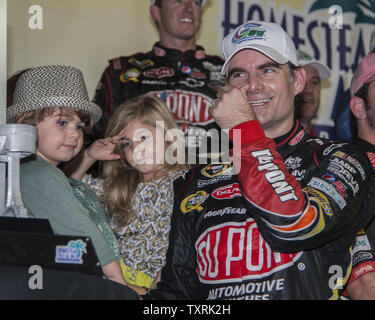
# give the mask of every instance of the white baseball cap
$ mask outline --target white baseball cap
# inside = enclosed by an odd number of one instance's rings
[[[300,50],[297,50],[297,57],[299,65],[303,66],[310,65],[315,68],[318,72],[321,80],[325,80],[331,76],[331,72],[329,68],[327,67],[321,62],[312,58],[311,56],[304,52]]]
[[[207,0],[201,0],[202,7],[205,5],[206,1]],[[154,5],[156,1],[157,0],[151,0],[151,5]]]
[[[222,74],[226,74],[228,70],[228,63],[235,54],[244,49],[253,49],[262,53],[279,64],[284,64],[290,61],[293,65],[298,66],[295,46],[289,35],[285,32],[281,26],[275,23],[259,21],[254,21],[250,20],[237,28],[223,39],[222,46],[222,50],[225,60],[222,70]]]

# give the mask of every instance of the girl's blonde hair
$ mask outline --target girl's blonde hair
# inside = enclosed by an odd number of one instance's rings
[[[130,166],[122,154],[120,143],[115,147],[115,153],[119,154],[123,157],[118,160],[104,162],[103,166],[104,182],[104,202],[109,210],[111,216],[115,218],[116,224],[120,228],[129,223],[135,214],[132,209],[133,197],[141,180],[140,173]],[[147,95],[142,95],[129,100],[116,108],[109,122],[105,133],[105,137],[110,137],[118,135],[125,127],[133,121],[137,120],[145,124],[156,127],[156,121],[163,121],[164,125],[164,137],[168,130],[177,129],[177,125],[168,108],[161,99]],[[188,165],[179,163],[171,164],[164,162],[161,168],[153,178],[157,179],[167,175],[169,172],[181,169],[188,169]],[[170,145],[177,142],[165,141],[166,148]]]

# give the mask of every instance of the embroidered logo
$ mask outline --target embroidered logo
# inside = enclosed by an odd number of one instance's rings
[[[74,240],[70,241],[69,242],[66,246],[56,246],[55,257],[55,262],[57,263],[76,264],[83,264],[83,254],[87,252],[86,247],[86,243],[79,239],[80,240],[72,241]]]
[[[198,192],[191,195],[185,198],[181,203],[180,208],[183,213],[188,213],[192,211],[196,210],[200,212],[204,209],[201,205],[210,196],[204,191],[198,191]]]
[[[214,164],[209,164],[209,165],[202,169],[201,173],[205,176],[209,178],[212,178],[220,175],[227,174],[232,170],[232,164],[230,163],[216,163],[218,164],[212,163]]]

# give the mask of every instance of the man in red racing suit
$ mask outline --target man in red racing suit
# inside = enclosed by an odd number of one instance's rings
[[[193,168],[182,178],[176,180],[174,186],[175,197],[166,267],[162,269],[161,282],[143,298],[152,299],[333,299],[338,298],[351,273],[351,250],[357,231],[368,223],[373,216],[375,204],[366,201],[365,194],[375,194],[374,180],[368,158],[353,145],[346,143],[337,143],[309,136],[293,118],[293,103],[289,95],[293,97],[304,87],[305,73],[301,68],[297,68],[290,78],[289,70],[293,67],[284,60],[296,65],[295,49],[288,35],[277,24],[254,21],[248,21],[223,40],[224,55],[227,59],[222,72],[228,73],[228,86],[211,111],[215,119],[223,129],[230,128],[229,136],[234,139],[240,130],[241,143],[234,141],[233,166],[238,174],[234,174],[230,163],[219,163]],[[363,204],[370,210],[361,210]],[[275,48],[277,53],[269,48]]]

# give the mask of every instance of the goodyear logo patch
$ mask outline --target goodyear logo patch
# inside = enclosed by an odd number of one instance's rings
[[[238,44],[245,41],[264,39],[265,39],[265,35],[266,31],[264,27],[259,24],[253,23],[249,23],[238,29],[238,30],[234,35],[232,39],[232,43],[234,44]]]
[[[200,212],[204,209],[201,205],[204,203],[209,196],[205,191],[198,191],[198,192],[191,195],[185,198],[181,203],[180,208],[183,213],[188,213],[196,210]]]
[[[346,202],[343,198],[336,190],[333,186],[320,179],[313,177],[309,183],[308,182],[308,186],[310,186],[323,192],[331,196],[341,209],[342,209],[346,206]]]
[[[333,212],[328,200],[325,195],[318,191],[310,187],[305,187],[304,190],[313,197],[314,197],[315,201],[319,204],[320,208],[329,216],[333,216]]]

